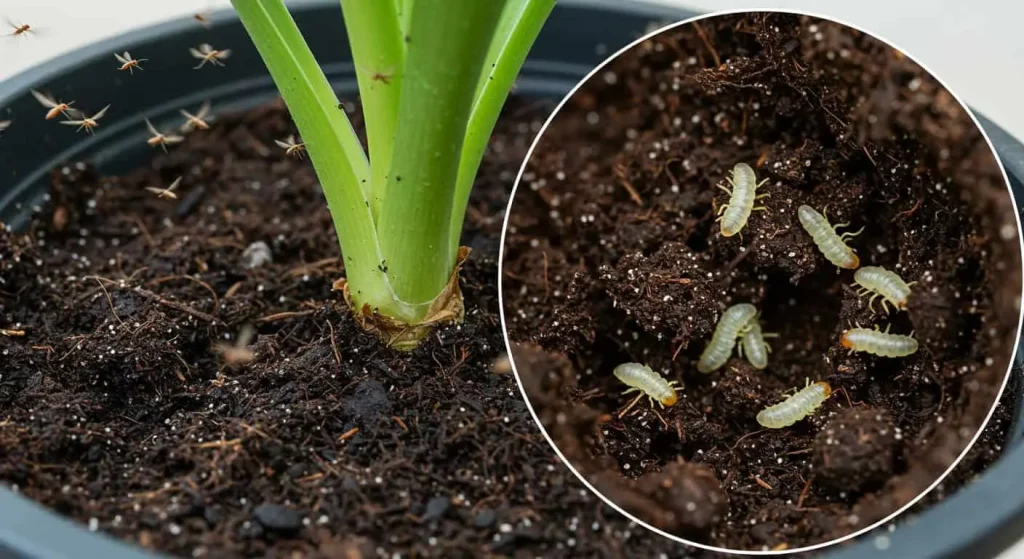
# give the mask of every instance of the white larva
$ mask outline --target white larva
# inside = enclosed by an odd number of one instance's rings
[[[677,403],[678,398],[675,386],[680,384],[676,381],[667,381],[659,374],[646,365],[631,362],[618,365],[612,373],[622,382],[631,388],[623,393],[642,392],[646,395],[652,406],[655,401],[662,407],[671,406]]]
[[[808,385],[804,388],[780,403],[768,407],[757,413],[756,420],[761,426],[772,429],[778,429],[788,427],[812,414],[828,399],[832,392],[830,385],[826,382],[820,381]]]
[[[756,317],[751,321],[739,342],[739,352],[741,356],[746,358],[755,368],[760,369],[766,368],[768,363],[768,355],[771,351],[769,344],[765,342],[764,338],[773,334],[764,334]]]
[[[859,259],[855,252],[845,243],[846,239],[859,235],[863,228],[855,234],[847,232],[839,234],[836,229],[849,225],[845,223],[832,226],[826,217],[809,206],[801,205],[798,209],[798,218],[804,229],[808,232],[823,255],[833,264],[840,268],[855,269],[859,267]]]
[[[768,194],[756,195],[756,189],[765,183],[767,179],[757,183],[754,171],[750,166],[744,163],[738,163],[733,168],[727,181],[732,188],[730,189],[721,184],[716,185],[730,195],[729,201],[719,209],[719,220],[721,224],[721,234],[727,238],[740,232],[747,222],[752,211],[766,209],[762,207],[755,208],[754,203],[756,199],[768,196]]]
[[[910,336],[888,333],[888,325],[884,332],[877,329],[857,328],[849,329],[841,335],[841,345],[851,351],[865,352],[884,357],[903,357],[908,356],[916,352],[919,346],[917,340]]]
[[[873,311],[873,303],[877,298],[882,297],[882,306],[886,313],[890,312],[887,303],[899,309],[905,309],[911,291],[910,284],[907,283],[895,273],[878,266],[866,266],[855,271],[854,280],[859,288],[858,295],[873,294],[869,301],[869,310]]]
[[[736,343],[736,338],[743,333],[757,313],[756,307],[748,303],[741,303],[730,307],[725,311],[717,324],[711,339],[700,358],[697,367],[700,372],[709,373],[723,366],[728,360]]]

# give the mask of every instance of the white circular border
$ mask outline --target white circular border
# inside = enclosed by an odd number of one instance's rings
[[[506,322],[502,274],[508,224],[516,194],[527,166],[542,136],[569,99],[596,74],[621,55],[644,41],[673,29],[715,17],[737,14],[772,13],[807,16],[840,24],[865,34],[900,52],[923,69],[955,99],[981,133],[999,168],[1013,206],[1022,263],[1022,279],[1024,275],[1024,237],[1018,207],[1003,164],[987,133],[965,102],[928,68],[915,57],[893,43],[859,27],[832,17],[801,10],[767,8],[754,10],[744,9],[716,11],[671,23],[638,38],[611,55],[593,69],[574,86],[557,105],[538,132],[524,158],[511,192],[503,221],[498,259],[498,300],[502,333],[512,370],[527,408],[545,439],[563,463],[589,490],[606,504],[633,522],[651,531],[676,542],[705,550],[728,554],[773,556],[812,551],[853,539],[890,521],[914,505],[941,483],[956,467],[976,442],[988,424],[998,405],[1010,377],[1018,348],[1024,315],[1024,303],[1021,306],[1013,348],[1003,382],[985,419],[966,447],[947,469],[927,488],[905,505],[879,521],[842,537],[808,546],[778,551],[762,550],[740,550],[717,547],[688,540],[654,527],[623,509],[595,488],[566,458],[554,442],[539,419],[526,392],[516,366]],[[1024,300],[1024,279],[1023,280],[1020,300]]]

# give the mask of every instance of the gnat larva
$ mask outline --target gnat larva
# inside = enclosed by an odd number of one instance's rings
[[[875,299],[882,297],[882,306],[886,313],[890,312],[886,303],[890,303],[898,309],[905,309],[911,292],[910,285],[902,280],[896,273],[889,271],[882,267],[874,266],[866,266],[855,271],[854,280],[859,288],[858,295],[873,294],[869,301],[869,310],[873,311],[873,303]]]
[[[755,368],[760,369],[766,368],[768,363],[768,355],[771,351],[770,345],[764,341],[764,337],[772,337],[776,334],[764,334],[756,316],[749,323],[739,342],[738,349],[741,357],[745,357]]]
[[[821,381],[810,383],[801,390],[780,403],[769,406],[758,413],[756,419],[760,425],[767,428],[776,429],[788,427],[812,414],[828,399],[832,392],[830,385],[826,382]]]
[[[918,348],[918,341],[911,336],[893,334],[889,333],[889,325],[885,331],[879,331],[876,325],[875,329],[859,328],[852,328],[843,333],[841,339],[841,345],[852,352],[856,351],[865,352],[884,357],[903,357],[908,356],[916,352]]]
[[[678,399],[675,386],[680,384],[676,381],[666,381],[663,377],[646,365],[631,362],[618,365],[612,373],[622,382],[631,388],[623,393],[642,392],[646,395],[652,406],[656,400],[661,407],[671,406],[677,403]]]
[[[732,188],[730,189],[721,184],[716,185],[730,195],[729,201],[719,209],[719,216],[718,221],[721,221],[721,234],[727,238],[740,232],[746,224],[751,213],[755,210],[766,210],[762,207],[754,207],[754,200],[769,196],[767,194],[757,195],[755,191],[769,179],[757,183],[754,171],[750,166],[744,163],[738,163],[733,168],[727,181]]]
[[[700,357],[697,367],[700,372],[709,373],[723,366],[727,361],[736,343],[736,338],[743,333],[757,313],[756,308],[747,302],[729,307],[723,314],[717,324],[711,340]]]
[[[837,232],[838,227],[847,227],[850,223],[844,223],[833,226],[829,223],[827,216],[821,214],[809,206],[801,205],[798,209],[798,218],[804,229],[808,232],[819,249],[828,260],[839,268],[856,269],[859,265],[859,258],[853,250],[845,244],[846,240],[860,234],[864,228],[855,233],[846,232],[841,234]]]

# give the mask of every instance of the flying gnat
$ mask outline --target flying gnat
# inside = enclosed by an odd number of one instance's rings
[[[73,105],[74,101],[66,102],[61,102],[47,95],[31,89],[31,93],[38,102],[48,110],[45,116],[45,120],[51,120],[61,115],[70,116],[69,113],[72,113],[71,105]]]
[[[124,51],[123,54],[114,53],[115,59],[122,65],[117,69],[121,71],[127,70],[131,74],[133,74],[134,69],[144,70],[140,63],[149,60],[147,59],[137,59],[132,57],[128,51]]]
[[[210,101],[205,101],[201,106],[195,115],[185,110],[179,110],[179,113],[186,118],[185,123],[181,125],[180,130],[183,133],[188,133],[195,129],[204,130],[209,130],[209,125],[208,120],[210,120],[211,114],[211,105]]]
[[[151,135],[151,137],[147,139],[147,144],[151,146],[160,146],[167,153],[167,146],[179,143],[185,139],[182,136],[170,134],[171,135],[165,134],[157,130],[150,121],[147,119],[145,120],[147,128]]]
[[[99,126],[98,122],[104,115],[110,106],[109,104],[90,117],[84,117],[82,113],[75,109],[70,109],[66,112],[80,118],[61,121],[61,124],[66,125],[77,126],[76,132],[84,129],[87,133],[92,134],[94,129]]]
[[[12,28],[12,31],[7,35],[12,36],[26,36],[35,33],[30,24],[17,24],[6,18],[5,20],[8,26]]]
[[[211,26],[209,19],[209,12],[200,12],[198,13],[194,13],[192,17],[196,21],[205,28],[209,29]]]
[[[247,347],[252,340],[255,334],[254,328],[250,325],[245,325],[239,333],[238,337],[235,344],[218,344],[213,348],[222,358],[225,365],[229,367],[247,364],[255,358],[255,352]]]
[[[231,49],[224,49],[222,50],[214,49],[211,45],[204,43],[195,48],[190,48],[189,51],[193,57],[201,61],[194,69],[202,68],[205,64],[209,63],[215,66],[225,66],[222,61],[230,57],[231,53]]]
[[[359,68],[370,75],[372,81],[379,82],[385,85],[390,85],[390,81],[394,76],[393,68],[388,68],[390,69],[382,71],[360,66]]]
[[[283,140],[273,140],[277,145],[285,150],[286,155],[294,156],[302,160],[305,148],[304,143],[296,143],[294,135],[290,135]]]
[[[182,177],[179,177],[173,181],[169,187],[163,189],[156,187],[146,187],[146,190],[154,194],[161,199],[177,199],[178,197],[174,190],[178,187],[182,180]]]

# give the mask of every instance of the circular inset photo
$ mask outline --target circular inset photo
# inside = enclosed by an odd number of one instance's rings
[[[697,546],[737,552],[793,552],[826,545],[866,531],[909,507],[943,479],[970,448],[989,419],[1007,380],[1021,319],[1021,242],[1015,206],[999,162],[973,115],[944,85],[905,53],[860,29],[810,16],[776,11],[713,15],[662,29],[617,53],[574,90],[542,129],[521,172],[506,216],[501,279],[503,318],[512,361],[525,397],[548,440],[570,468],[608,503],[650,529]]]

